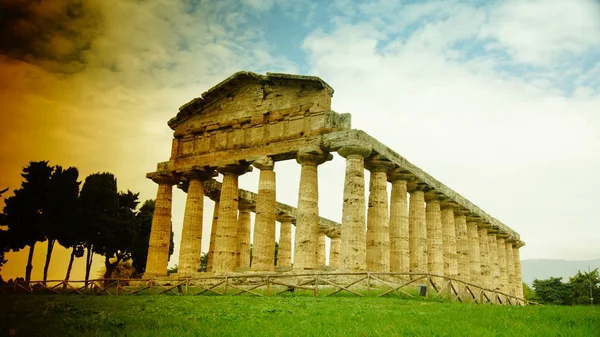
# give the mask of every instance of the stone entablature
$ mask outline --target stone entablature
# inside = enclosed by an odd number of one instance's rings
[[[351,128],[349,114],[339,114],[331,110],[332,88],[318,77],[267,73],[266,76],[240,71],[180,108],[179,114],[167,123],[175,131],[170,161],[157,164],[157,171],[146,176],[159,184],[157,203],[163,210],[155,215],[149,251],[149,273],[164,273],[166,269],[165,244],[168,231],[171,186],[177,184],[185,190],[193,185],[193,194],[189,193],[184,232],[197,236],[202,227],[196,204],[201,192],[216,202],[211,235],[209,271],[219,273],[250,270],[246,253],[239,250],[249,246],[249,211],[257,213],[254,234],[258,264],[251,267],[252,271],[272,271],[272,243],[275,239],[275,221],[282,223],[284,265],[300,270],[317,270],[325,261],[324,235],[331,237],[330,267],[346,271],[423,272],[454,277],[492,289],[522,296],[519,248],[524,245],[517,233],[365,132]],[[327,163],[335,152],[346,159],[342,225],[318,216],[318,167]],[[298,206],[294,207],[276,202],[275,181],[278,161],[295,160],[302,166]],[[254,168],[260,170],[259,194],[238,189],[238,177]],[[187,248],[183,255],[193,264],[201,243],[182,238]],[[296,224],[295,246],[291,248],[290,231],[292,223]],[[370,195],[364,195],[365,178],[370,175]],[[211,178],[223,174],[223,185]],[[291,260],[291,250],[295,251],[293,264]]]

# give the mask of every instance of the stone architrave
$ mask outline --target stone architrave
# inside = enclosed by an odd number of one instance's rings
[[[238,218],[237,253],[237,257],[238,261],[236,266],[237,266],[242,270],[248,270],[250,267],[250,239],[251,221],[251,217],[252,205],[245,203],[238,202],[239,213]]]
[[[487,289],[492,289],[491,284],[491,274],[489,252],[489,244],[487,224],[478,223],[478,228],[480,248],[481,277],[481,286]]]
[[[339,268],[339,263],[340,263],[339,259],[340,255],[341,239],[340,237],[334,237],[336,238],[331,238],[330,245],[329,266],[331,268],[335,269]]]
[[[444,275],[454,278],[458,276],[458,268],[457,245],[456,230],[454,208],[446,206],[441,209],[441,217],[443,237],[442,243],[443,247]]]
[[[506,247],[505,239],[503,236],[497,235],[496,240],[497,238],[497,251],[498,255],[499,275],[499,285],[500,291],[504,293],[508,293],[508,275],[507,268],[506,251],[505,247]]]
[[[297,161],[301,166],[301,172],[296,220],[295,245],[294,252],[294,263],[293,268],[296,270],[314,270],[318,269],[317,255],[319,227],[318,222],[319,213],[318,208],[318,173],[317,166],[333,158],[329,153],[324,152],[319,148],[312,148],[299,151],[297,155]]]
[[[524,297],[523,292],[522,275],[522,271],[520,259],[520,252],[519,250],[521,246],[521,242],[517,242],[513,247],[514,269],[515,267],[515,287],[516,295],[519,299]]]
[[[444,271],[443,251],[442,240],[442,228],[441,219],[440,200],[436,197],[430,198],[426,197],[427,202],[426,207],[427,244],[428,246],[428,269],[429,273],[437,275],[442,275]]]
[[[319,233],[318,236],[317,260],[319,268],[320,267],[322,267],[326,265],[326,235],[323,233]]]
[[[268,157],[263,157],[252,163],[256,168],[260,169],[260,173],[254,230],[253,247],[253,256],[251,269],[254,271],[274,271],[274,265],[275,242],[276,222],[276,185],[274,167],[274,163],[272,159]]]
[[[389,231],[390,243],[390,271],[406,273],[410,271],[409,234],[409,225],[407,183],[409,177],[398,169],[392,169],[388,174],[388,181],[390,181],[392,186],[391,190],[390,205]]]
[[[339,149],[337,153],[346,158],[346,162],[342,217],[340,262],[342,270],[357,272],[366,271],[366,230],[365,197],[364,159],[370,155],[371,151],[370,147],[360,146],[347,146]]]
[[[172,194],[172,186],[177,183],[178,179],[170,175],[157,175],[152,176],[152,180],[158,184],[157,196],[156,196],[154,213],[152,219],[151,232],[149,242],[148,255],[145,275],[150,276],[166,275],[169,257],[171,222]]]
[[[466,218],[462,211],[457,211],[460,213],[455,216],[456,235],[457,245],[458,269],[458,278],[463,281],[470,282],[470,263],[469,240]]]
[[[477,222],[472,221],[468,221],[467,226],[469,242],[469,250],[470,272],[470,282],[478,286],[482,286],[481,281],[481,259],[479,237]]]
[[[367,244],[366,248],[367,270],[377,272],[389,272],[390,266],[389,233],[389,215],[387,185],[387,172],[393,168],[393,164],[383,157],[376,155],[365,164],[370,171],[369,199],[368,206],[367,229]]]
[[[488,235],[488,244],[490,260],[490,269],[491,279],[490,288],[494,290],[499,291],[500,289],[499,284],[500,286],[500,275],[498,254],[496,233],[490,232]]]
[[[178,269],[179,275],[191,275],[199,271],[200,264],[203,218],[203,211],[204,189],[202,181],[213,176],[203,171],[191,171],[183,174],[188,179],[189,183],[187,194],[181,238]]]
[[[512,245],[513,245],[511,239],[505,239],[505,246],[507,266],[507,274],[508,278],[507,291],[508,294],[514,296],[516,295],[515,269],[514,258],[514,253]]]
[[[417,273],[427,273],[428,256],[427,249],[427,235],[426,222],[425,205],[424,192],[421,190],[410,190],[409,211],[409,233],[410,255],[410,272]]]
[[[207,272],[211,273],[213,270],[213,262],[215,254],[215,242],[218,224],[218,219],[219,203],[218,201],[214,203],[213,216],[211,227],[211,233],[210,237],[209,250],[207,262]]]
[[[215,240],[215,255],[213,261],[213,273],[219,274],[232,272],[235,270],[237,261],[237,224],[238,202],[238,176],[245,173],[252,168],[244,164],[231,165],[219,167],[218,171],[223,174],[223,179],[220,197],[218,214],[219,214]]]
[[[280,231],[278,253],[277,265],[280,267],[287,267],[291,266],[291,253],[292,247],[291,242],[292,222],[293,218],[289,217],[282,217],[279,219],[280,223]]]

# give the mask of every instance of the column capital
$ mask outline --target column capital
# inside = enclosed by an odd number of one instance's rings
[[[182,172],[182,176],[186,178],[188,181],[191,180],[197,180],[204,181],[216,176],[217,172],[213,170],[201,170],[194,169]]]
[[[150,179],[154,182],[160,185],[177,185],[180,179],[179,176],[175,175],[171,173],[163,172],[154,172],[146,174],[146,178]]]
[[[281,223],[295,223],[296,219],[292,216],[287,214],[278,214],[276,218],[277,221]]]
[[[217,167],[217,171],[222,174],[225,175],[234,175],[239,176],[252,171],[252,166],[245,162],[240,161],[235,163],[229,164],[223,166]]]
[[[308,148],[300,149],[297,153],[296,159],[298,163],[302,165],[306,165],[317,166],[325,162],[333,159],[333,156],[329,153],[324,151],[319,147],[312,147]]]
[[[445,199],[441,201],[441,208],[444,209],[452,209],[455,213],[456,214],[460,206],[459,204],[453,201],[446,199]]]
[[[372,150],[369,146],[356,144],[357,145],[348,145],[341,148],[337,150],[338,154],[343,157],[347,158],[354,155],[359,156],[366,158],[371,154]]]
[[[241,212],[252,212],[255,208],[255,204],[241,201],[238,204],[238,210]]]
[[[380,155],[375,155],[366,160],[365,163],[365,168],[372,172],[387,172],[396,166],[394,164],[386,158]]]
[[[400,181],[405,181],[407,182],[415,179],[414,176],[407,171],[398,167],[393,168],[387,172],[387,178],[389,182]]]
[[[274,168],[274,162],[271,157],[267,156],[263,156],[254,161],[252,165],[257,168],[261,170],[273,170]]]
[[[440,192],[436,190],[429,190],[431,191],[426,191],[425,196],[425,200],[428,202],[436,201],[441,202],[441,201],[446,199],[446,196],[444,195]]]
[[[418,191],[427,192],[433,189],[433,188],[426,184],[415,179],[416,180],[410,181],[407,185],[407,189],[409,193],[411,193],[415,191]]]

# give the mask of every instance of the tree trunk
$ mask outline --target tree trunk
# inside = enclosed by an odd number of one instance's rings
[[[89,277],[90,272],[93,259],[92,248],[92,246],[91,245],[87,245],[86,248],[87,249],[86,262],[85,282],[85,286],[87,290],[88,285]]]
[[[46,257],[43,274],[43,284],[46,285],[47,278],[49,266],[54,245],[56,240],[54,239],[48,239],[48,244]]]
[[[63,286],[65,289],[70,278],[70,275],[72,267],[74,260],[76,250],[76,246],[73,246],[71,254],[70,259],[67,270],[65,278],[65,282]]]
[[[33,268],[32,263],[32,261],[34,253],[35,243],[31,244],[30,243],[30,248],[28,257],[28,261],[26,266],[25,281],[29,282],[31,279],[31,273]]]

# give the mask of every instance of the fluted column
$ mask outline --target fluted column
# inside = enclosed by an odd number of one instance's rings
[[[148,254],[145,275],[166,275],[169,258],[171,223],[172,193],[172,186],[177,183],[177,178],[169,175],[160,175],[156,174],[151,177],[153,181],[157,183],[158,187],[154,212],[152,220],[151,232],[149,242]]]
[[[456,236],[456,226],[455,221],[454,208],[450,206],[444,206],[441,211],[441,217],[443,237],[442,240],[444,268],[444,275],[451,277],[457,277],[458,275],[457,239]]]
[[[260,173],[254,230],[252,271],[274,271],[275,238],[276,220],[276,187],[274,167],[274,163],[272,159],[268,157],[263,157],[252,163],[256,168],[260,169]]]
[[[470,282],[477,285],[481,286],[481,259],[479,239],[478,229],[477,222],[468,221],[467,226],[469,242],[469,252],[470,274]]]
[[[418,189],[412,190],[410,190],[409,213],[409,234],[410,256],[410,272],[427,273],[428,269],[427,236],[426,221],[424,192]]]
[[[296,222],[294,264],[294,269],[299,270],[313,270],[318,269],[317,255],[318,243],[318,232],[319,234],[318,219],[319,214],[318,207],[318,175],[317,166],[325,161],[333,159],[331,155],[317,148],[299,151],[297,155],[297,162],[302,165],[301,172]]]
[[[505,250],[506,245],[504,236],[497,235],[497,251],[498,255],[499,275],[499,285],[500,291],[504,293],[508,293],[508,273],[507,269],[506,248]]]
[[[370,155],[371,151],[370,147],[358,146],[347,146],[338,150],[338,154],[346,158],[346,164],[344,188],[342,216],[340,262],[342,269],[348,271],[366,271],[366,226],[365,203],[364,158]]]
[[[238,202],[238,177],[252,168],[247,165],[243,164],[238,165],[230,165],[218,168],[218,171],[223,174],[223,178],[220,197],[218,214],[219,214],[215,240],[215,255],[213,261],[213,273],[226,273],[234,271],[237,263],[237,224]]]
[[[480,222],[478,228],[480,248],[480,252],[481,274],[481,284],[484,288],[491,289],[490,281],[491,273],[490,267],[489,248],[488,244],[489,244],[487,224],[484,224]]]
[[[218,224],[218,217],[219,203],[217,200],[214,205],[213,213],[213,217],[211,225],[211,233],[210,237],[209,250],[207,262],[207,272],[211,273],[213,270],[213,264],[215,253],[215,242]]]
[[[318,266],[321,267],[326,265],[326,236],[324,233],[320,233],[319,232],[318,237],[317,259]]]
[[[442,228],[441,219],[440,200],[435,196],[429,197],[426,195],[427,204],[426,205],[426,224],[427,228],[428,262],[428,270],[430,274],[442,275],[444,270],[442,238]]]
[[[388,173],[388,180],[392,184],[390,203],[389,233],[390,239],[390,272],[410,272],[409,236],[409,222],[408,205],[407,182],[409,178],[407,174],[403,173],[400,169],[394,169]]]
[[[339,263],[340,263],[339,259],[340,255],[341,237],[337,237],[335,238],[331,238],[330,247],[329,263],[329,267],[335,269],[339,268]]]
[[[387,186],[387,171],[393,168],[393,164],[386,159],[377,155],[366,162],[366,166],[370,171],[369,199],[368,206],[367,229],[367,244],[366,248],[367,268],[368,271],[382,272],[388,272],[390,268],[389,229],[389,216]]]
[[[494,290],[500,290],[500,275],[498,254],[496,233],[490,232],[488,235],[488,241],[490,261],[490,271],[491,279],[490,288]]]
[[[245,203],[238,203],[239,213],[238,217],[237,254],[237,262],[236,266],[242,270],[250,268],[250,239],[251,221],[251,217],[252,205]]]
[[[293,219],[291,217],[283,216],[279,218],[280,224],[279,249],[278,247],[278,258],[277,265],[281,267],[287,267],[291,266],[291,239],[292,223]]]
[[[514,252],[512,246],[512,241],[506,238],[505,242],[505,246],[507,266],[507,274],[508,278],[507,291],[508,294],[514,296],[516,295],[515,275]]]
[[[522,271],[520,259],[520,251],[519,251],[522,244],[520,241],[517,241],[513,247],[514,266],[515,270],[515,282],[516,296],[520,298],[523,298]]]
[[[185,172],[184,175],[188,180],[189,184],[187,191],[187,196],[183,222],[179,257],[178,272],[182,275],[189,275],[198,272],[200,265],[203,217],[204,186],[202,182],[213,175],[206,172],[198,171]]]
[[[467,227],[466,218],[462,211],[458,211],[459,212],[455,217],[456,234],[457,242],[458,271],[458,278],[466,282],[470,282],[470,265],[469,240]]]

